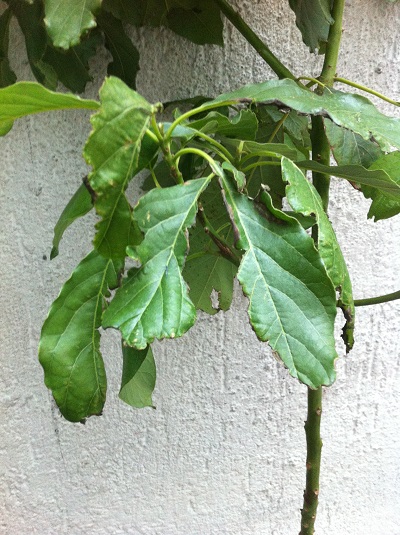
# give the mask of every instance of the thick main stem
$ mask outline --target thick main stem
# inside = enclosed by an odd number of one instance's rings
[[[307,469],[306,484],[302,514],[300,535],[313,535],[318,503],[322,442],[320,434],[320,426],[322,410],[322,386],[316,390],[308,389],[308,414],[305,426],[307,449],[307,459],[306,463]],[[326,87],[332,87],[336,73],[342,30],[343,15],[345,0],[333,0],[332,15],[334,22],[330,28],[323,68],[319,79]],[[312,153],[313,159],[329,166],[330,154],[330,147],[325,134],[323,121],[322,117],[314,117],[312,123]],[[327,211],[329,200],[330,177],[317,173],[313,173],[313,182],[321,197],[325,211]],[[324,86],[318,86],[315,92],[320,93],[324,91]]]
[[[253,47],[260,56],[271,68],[280,79],[287,78],[295,80],[295,77],[288,68],[281,63],[281,62],[273,53],[269,48],[256,34],[247,24],[238,13],[231,6],[226,0],[214,0],[215,2],[220,8],[222,12],[227,18],[245,38],[249,44]]]
[[[314,526],[318,504],[319,486],[319,481],[321,461],[322,440],[320,434],[320,426],[322,410],[322,386],[316,390],[308,389],[308,413],[305,425],[307,448],[307,455],[306,466],[307,470],[306,481],[306,488],[304,492],[304,502],[302,511],[301,528],[300,535],[312,535],[314,532]]]

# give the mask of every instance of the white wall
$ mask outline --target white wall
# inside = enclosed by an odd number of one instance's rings
[[[67,423],[60,416],[43,382],[43,374],[37,360],[37,345],[42,322],[63,281],[90,246],[90,216],[83,229],[73,228],[66,233],[59,258],[49,262],[53,225],[87,169],[80,155],[89,128],[86,113],[68,112],[37,116],[19,121],[8,136],[1,140],[0,238],[1,264],[1,342],[0,533],[10,535],[292,535],[298,533],[305,473],[305,446],[303,423],[306,413],[306,390],[275,362],[266,346],[258,342],[248,324],[243,296],[238,290],[231,312],[211,318],[201,315],[193,331],[181,340],[156,344],[158,380],[154,397],[157,409],[134,410],[117,400],[121,364],[117,336],[108,332],[103,345],[109,381],[109,394],[103,417],[90,419],[85,425]],[[400,365],[399,302],[358,310],[355,350],[347,358],[339,341],[338,381],[324,392],[323,437],[323,468],[317,530],[319,535],[400,535]],[[235,30],[226,24],[227,48],[196,47],[165,31],[137,31],[142,57],[139,88],[149,100],[162,100],[200,93],[215,94],[271,74]],[[399,217],[378,223],[365,222],[368,203],[345,184],[335,183],[330,213],[350,266],[356,298],[394,291],[400,287]],[[400,5],[378,0],[350,0],[347,4],[340,75],[363,82],[399,99],[400,95]],[[297,74],[317,73],[321,61],[304,50],[285,0],[239,1],[241,11]],[[21,34],[13,33],[13,64],[21,76],[30,78]],[[106,56],[95,63],[96,78],[86,95],[95,96],[105,72]]]

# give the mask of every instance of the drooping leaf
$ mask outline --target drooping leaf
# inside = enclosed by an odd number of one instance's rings
[[[188,290],[181,273],[184,264],[187,247],[186,229],[193,224],[197,208],[197,199],[209,183],[209,179],[198,179],[168,188],[152,190],[142,197],[134,210],[134,216],[144,234],[144,241],[130,254],[141,263],[141,268],[133,273],[118,291],[103,317],[103,326],[119,328],[128,344],[142,350],[156,338],[172,338],[181,336],[193,325],[196,316],[195,309],[188,295]]]
[[[24,116],[48,111],[66,109],[84,109],[95,110],[99,108],[99,103],[93,100],[85,100],[71,94],[65,94],[53,92],[34,82],[18,82],[17,84],[0,89],[0,134],[3,135],[12,127],[13,121]]]
[[[183,276],[190,288],[189,295],[195,307],[209,314],[214,314],[219,310],[229,310],[232,301],[233,291],[233,283],[238,267],[230,260],[221,254],[221,251],[205,231],[203,226],[198,220],[196,224],[189,232],[190,238],[190,251],[183,272]],[[214,180],[200,197],[202,209],[218,234],[234,249],[233,229],[223,203],[220,189]],[[218,303],[214,302],[212,298],[214,290],[218,296]]]
[[[392,217],[400,213],[400,198],[395,199],[391,196],[389,196],[382,190],[366,186],[362,186],[362,191],[365,196],[373,200],[367,216],[370,218],[374,218],[375,221]],[[386,172],[393,182],[395,182],[400,188],[400,152],[396,151],[385,155],[373,162],[369,169],[372,170],[382,170]]]
[[[55,47],[66,49],[78,44],[83,34],[96,26],[96,22],[94,13],[100,9],[101,4],[101,0],[44,0],[45,12],[45,22],[47,31],[51,38]]]
[[[338,165],[361,165],[367,168],[376,160],[384,154],[376,143],[364,139],[350,130],[338,126],[328,119],[324,120],[325,131],[335,159]]]
[[[54,231],[53,245],[50,256],[51,259],[55,258],[58,254],[58,250],[59,244],[66,229],[77,219],[87,214],[93,207],[91,197],[84,183],[81,185],[72,197],[61,214],[55,226]]]
[[[270,216],[267,220],[248,198],[236,192],[225,178],[224,188],[228,205],[239,236],[238,246],[245,251],[238,273],[238,278],[249,301],[249,315],[251,323],[258,337],[263,341],[269,341],[271,346],[278,354],[293,376],[312,388],[330,384],[335,380],[334,361],[336,356],[333,332],[336,309],[336,299],[334,289],[312,240],[296,220],[281,212],[282,217],[279,221]]]
[[[301,32],[304,43],[309,47],[312,53],[320,49],[321,45],[327,42],[330,26],[334,21],[331,15],[332,0],[289,0],[289,4],[296,15],[296,24]]]
[[[349,324],[353,325],[355,313],[351,281],[344,258],[332,226],[325,211],[320,197],[314,186],[309,182],[301,171],[294,163],[283,157],[282,164],[283,179],[289,184],[286,188],[286,194],[288,202],[295,211],[307,216],[314,216],[318,227],[318,250],[327,272],[335,288],[340,294],[340,303],[346,313],[346,318]],[[352,341],[354,339],[348,333],[347,338]]]
[[[105,37],[105,44],[112,56],[114,60],[108,65],[107,74],[116,76],[126,83],[132,89],[136,89],[136,77],[139,70],[139,52],[130,39],[126,34],[122,24],[118,19],[114,17],[109,13],[100,13],[97,17],[97,21],[99,26],[104,33]]]
[[[103,360],[100,351],[100,334],[98,330],[101,323],[101,313],[110,290],[117,285],[118,274],[123,265],[104,258],[93,250],[77,267],[71,277],[64,285],[58,297],[51,306],[48,317],[43,325],[39,347],[39,360],[44,369],[46,386],[51,389],[56,402],[65,419],[75,422],[92,415],[101,414],[106,396],[106,377]]]
[[[95,53],[102,40],[100,33],[93,31],[78,45],[66,51],[54,48],[43,24],[44,11],[42,2],[38,1],[30,3],[18,0],[8,0],[11,9],[16,17],[24,35],[28,58],[33,73],[38,82],[50,89],[56,90],[58,79],[71,91],[80,92],[84,91],[87,82],[91,80],[89,72],[89,60]]]
[[[140,2],[129,0],[103,0],[102,5],[102,9],[113,14],[117,18],[122,21],[130,23],[130,24],[139,26],[143,19],[143,7],[142,2]]]
[[[105,82],[100,91],[101,107],[98,113],[92,116],[91,121],[93,128],[84,149],[84,157],[93,170],[88,176],[96,211],[102,218],[96,227],[97,231],[94,242],[95,247],[104,255],[111,258],[124,258],[126,246],[138,244],[138,234],[132,221],[130,206],[124,192],[131,178],[149,163],[159,146],[148,138],[145,152],[143,151],[142,142],[155,108],[118,78],[110,77]],[[141,151],[144,156],[140,159]]]
[[[10,22],[12,15],[11,9],[6,9],[0,17],[0,88],[5,87],[12,84],[16,82],[16,77],[15,73],[11,69],[8,57],[9,43],[9,28]]]
[[[373,187],[385,194],[389,198],[400,200],[400,184],[393,180],[385,170],[374,165],[367,169],[359,165],[333,166],[326,166],[315,161],[307,160],[305,161],[297,162],[297,166],[301,168],[342,178],[356,184],[360,184]]]
[[[166,18],[168,27],[176,33],[199,45],[212,44],[223,45],[223,25],[220,14],[220,10],[216,2],[212,0],[175,0],[171,3],[178,6],[172,8],[168,13]]]
[[[221,95],[214,100],[203,105],[203,107],[210,107],[218,103],[225,104],[233,104],[242,102],[249,103],[271,103],[291,108],[301,113],[327,116],[338,125],[349,129],[368,140],[372,137],[384,150],[389,149],[391,145],[400,148],[400,119],[386,116],[380,112],[367,98],[359,95],[330,90],[320,95],[302,88],[292,80],[287,79],[283,80],[272,80],[265,82],[246,86],[238,90]]]
[[[53,69],[56,74],[57,79],[66,87],[72,91],[80,93],[84,91],[87,83],[92,80],[89,70],[89,61],[96,53],[98,48],[102,42],[101,32],[94,30],[77,45],[67,51],[60,51],[49,44],[47,45],[45,53],[42,59],[42,63],[44,63]]]
[[[153,406],[152,395],[155,386],[156,378],[156,368],[152,350],[150,346],[140,350],[126,345],[122,343],[123,363],[123,368],[121,386],[119,396],[123,401],[133,407],[140,408]]]

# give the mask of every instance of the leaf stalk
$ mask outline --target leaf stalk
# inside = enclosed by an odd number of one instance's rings
[[[361,299],[357,300],[354,300],[354,304],[356,307],[359,306],[366,306],[380,304],[400,299],[400,290],[395,292],[370,298]]]

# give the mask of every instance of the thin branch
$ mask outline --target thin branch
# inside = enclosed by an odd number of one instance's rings
[[[400,291],[396,291],[396,292],[375,297],[356,300],[354,300],[354,305],[357,306],[366,306],[379,304],[388,302],[400,299]]]
[[[335,75],[334,80],[336,82],[342,83],[361,90],[368,93],[373,95],[387,102],[396,106],[400,106],[400,101],[396,101],[372,89],[357,83],[341,77],[336,77]]]

